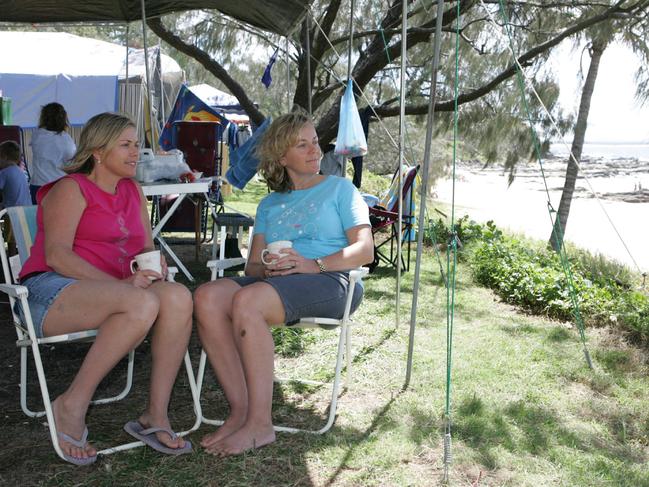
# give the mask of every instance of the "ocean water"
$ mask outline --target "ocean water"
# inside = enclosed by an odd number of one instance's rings
[[[641,161],[649,161],[649,144],[616,144],[594,143],[585,143],[582,153],[582,158],[586,157],[597,158],[615,159],[624,158],[630,158],[637,159]],[[558,157],[567,156],[570,148],[570,142],[566,145],[559,143],[553,143],[550,147],[551,153]]]

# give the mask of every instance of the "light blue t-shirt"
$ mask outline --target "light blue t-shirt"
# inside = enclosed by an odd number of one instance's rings
[[[0,171],[0,190],[2,194],[2,206],[6,208],[13,206],[24,206],[32,204],[29,188],[25,172],[18,166],[13,164],[1,170]]]
[[[355,186],[347,179],[328,175],[324,180],[311,188],[280,193],[274,192],[265,197],[259,204],[255,220],[255,234],[263,234],[267,243],[279,240],[289,240],[293,242],[293,248],[304,257],[310,259],[326,256],[334,253],[349,245],[345,231],[359,225],[370,225],[368,207]]]

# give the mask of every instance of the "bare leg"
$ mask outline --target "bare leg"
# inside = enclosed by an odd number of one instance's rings
[[[212,446],[208,451],[221,455],[231,455],[238,454],[250,449],[260,447],[275,441],[275,436],[271,415],[272,403],[274,356],[274,345],[268,324],[281,323],[285,316],[283,304],[277,292],[268,283],[257,283],[241,289],[235,294],[232,304],[232,318],[234,337],[244,370],[248,393],[248,410],[245,423],[238,430]]]
[[[53,402],[54,415],[58,430],[78,439],[82,434],[85,427],[85,417],[89,403],[98,384],[120,359],[143,340],[158,314],[159,302],[154,294],[124,283],[101,281],[79,281],[63,290],[48,311],[44,324],[44,334],[53,335],[96,328],[100,329],[98,336],[88,352],[79,370],[68,389]],[[84,458],[96,454],[96,450],[88,444],[85,448],[78,448],[62,440],[58,443],[66,454]]]
[[[173,386],[180,366],[186,351],[191,333],[192,319],[192,299],[191,294],[187,288],[180,284],[164,282],[157,282],[147,289],[157,295],[160,305],[158,317],[153,327],[152,338],[152,370],[150,380],[150,391],[147,409],[139,418],[139,422],[146,428],[155,426],[172,429],[168,418],[168,407]],[[162,432],[156,434],[160,442],[171,448],[182,448],[186,442],[181,438],[171,439],[168,434]]]
[[[244,424],[248,410],[248,391],[241,361],[233,333],[232,316],[232,304],[235,293],[242,288],[228,278],[204,284],[195,291],[194,306],[198,329],[202,345],[207,354],[211,364],[224,391],[230,407],[230,413],[224,424],[214,432],[205,436],[201,442],[202,447],[208,448],[237,430]]]

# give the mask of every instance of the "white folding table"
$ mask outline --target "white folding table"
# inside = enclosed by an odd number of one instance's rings
[[[179,258],[171,249],[162,237],[160,233],[165,224],[177,209],[183,200],[189,195],[200,195],[208,206],[211,214],[215,212],[208,196],[208,192],[212,183],[212,178],[203,178],[190,183],[172,182],[156,182],[142,185],[143,192],[145,196],[162,196],[172,194],[178,194],[178,197],[152,230],[153,237],[167,253],[190,281],[194,283],[194,278],[183,264]]]

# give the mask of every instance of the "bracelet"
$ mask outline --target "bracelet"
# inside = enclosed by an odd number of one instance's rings
[[[314,259],[319,268],[319,272],[322,273],[328,272],[327,271],[326,266],[321,258],[316,258]]]

